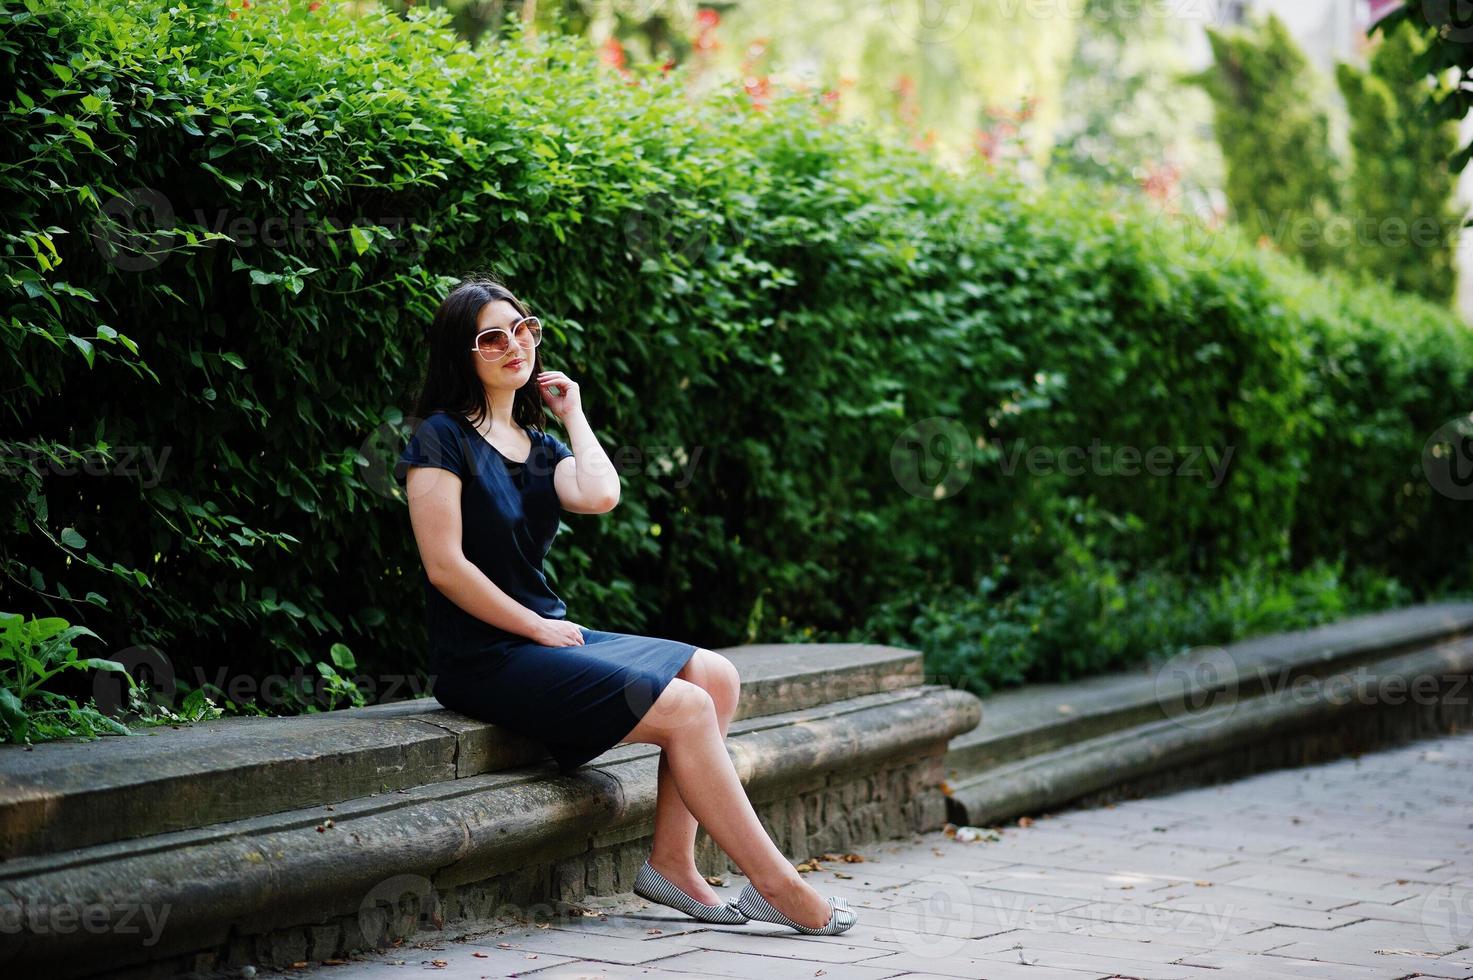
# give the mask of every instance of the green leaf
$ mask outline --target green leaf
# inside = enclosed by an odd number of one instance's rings
[[[60,535],[60,541],[69,547],[81,550],[86,547],[87,543],[86,539],[71,527],[64,528]]]
[[[19,743],[26,741],[28,726],[28,717],[22,702],[9,688],[0,688],[0,721],[3,721],[8,731],[9,741]]]
[[[89,340],[69,333],[68,337],[71,341],[82,353],[90,369],[94,364],[94,349],[93,345]]]
[[[337,667],[346,670],[356,670],[356,660],[348,647],[339,641],[330,646],[330,658]]]

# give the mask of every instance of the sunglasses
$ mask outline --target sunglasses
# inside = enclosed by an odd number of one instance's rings
[[[493,327],[478,333],[475,338],[475,344],[471,349],[486,361],[496,361],[505,357],[514,350],[531,349],[539,345],[542,337],[542,326],[539,319],[533,315],[520,319],[509,328]]]

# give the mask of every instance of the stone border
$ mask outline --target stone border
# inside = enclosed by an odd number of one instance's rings
[[[537,763],[549,758],[539,743],[444,709],[430,697],[376,706],[294,717],[217,719],[181,729],[87,742],[72,739],[25,748],[0,746],[0,860],[222,823],[257,815],[343,801]],[[906,689],[922,683],[922,658],[914,651],[870,644],[814,644],[789,646],[755,645],[720,650],[737,665],[744,684],[736,718],[762,717],[878,692]]]
[[[949,818],[957,824],[992,824],[1066,805],[1086,805],[1133,794],[1239,776],[1290,760],[1317,761],[1333,757],[1332,745],[1348,751],[1416,733],[1454,732],[1473,718],[1473,603],[1445,603],[1358,617],[1319,628],[1198,650],[1149,672],[1128,672],[1067,685],[1043,685],[984,699],[985,724],[953,741],[947,757]],[[1163,676],[1178,671],[1201,683],[1163,683]]]

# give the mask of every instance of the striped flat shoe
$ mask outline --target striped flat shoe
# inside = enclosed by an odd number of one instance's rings
[[[846,931],[857,922],[857,914],[847,905],[847,900],[841,897],[831,897],[827,900],[831,908],[830,918],[827,924],[817,928],[804,926],[792,920],[768,903],[752,885],[748,882],[734,903],[735,908],[751,920],[771,922],[789,926],[803,934],[812,935],[834,935]]]
[[[735,909],[730,902],[718,905],[707,905],[698,901],[665,878],[646,861],[637,872],[633,890],[638,895],[648,900],[673,908],[701,921],[717,924],[742,924],[747,922],[747,917]]]

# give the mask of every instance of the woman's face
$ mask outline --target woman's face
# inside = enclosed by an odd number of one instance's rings
[[[514,339],[510,350],[500,360],[488,361],[477,352],[468,352],[473,359],[480,380],[487,388],[520,389],[531,377],[535,348],[521,345]],[[477,333],[495,327],[509,331],[523,317],[512,304],[504,300],[496,300],[483,307],[478,317]]]

